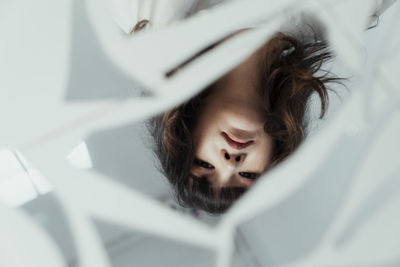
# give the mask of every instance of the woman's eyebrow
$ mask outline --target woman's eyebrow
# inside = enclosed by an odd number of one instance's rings
[[[190,171],[189,176],[190,178],[201,179],[205,179],[209,178],[209,175],[208,174],[199,176],[194,174],[191,172]]]
[[[197,179],[204,178],[202,177],[197,176],[192,173],[189,173],[189,178],[193,178]]]
[[[211,163],[210,163],[206,160],[201,159],[200,157],[196,157],[195,160],[202,161],[208,163],[212,165]]]

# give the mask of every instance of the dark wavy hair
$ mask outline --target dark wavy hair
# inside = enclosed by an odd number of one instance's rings
[[[261,69],[260,96],[263,100],[265,112],[267,115],[264,130],[273,140],[273,146],[270,164],[275,165],[281,162],[289,155],[294,152],[304,139],[307,126],[307,103],[313,93],[318,93],[321,105],[320,119],[324,116],[328,103],[328,92],[327,83],[340,81],[342,79],[332,76],[329,71],[321,69],[323,64],[331,59],[332,55],[328,48],[326,41],[317,39],[302,41],[294,36],[282,33],[276,33],[264,46],[265,55]],[[178,201],[182,206],[205,210],[210,213],[221,213],[228,209],[246,190],[245,188],[233,187],[225,187],[215,190],[206,179],[191,176],[190,171],[193,164],[195,151],[192,137],[194,128],[207,96],[213,88],[213,84],[200,93],[177,107],[153,118],[148,123],[148,128],[154,141],[153,150],[158,158],[162,172],[173,186]]]

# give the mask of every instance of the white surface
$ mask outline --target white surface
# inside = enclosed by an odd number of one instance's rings
[[[287,201],[305,185],[317,171],[324,167],[331,168],[329,175],[340,174],[341,168],[332,169],[334,162],[325,162],[325,157],[332,156],[344,160],[357,151],[359,143],[336,143],[344,138],[365,139],[366,154],[351,177],[353,183],[341,199],[341,205],[330,225],[323,225],[327,230],[319,238],[319,242],[308,254],[299,256],[287,265],[292,266],[345,266],[371,263],[377,265],[399,259],[400,236],[398,211],[399,205],[398,170],[399,126],[399,78],[396,72],[399,68],[398,41],[391,42],[381,38],[371,38],[376,42],[373,51],[386,51],[387,59],[363,65],[363,49],[370,40],[363,32],[368,13],[368,4],[363,1],[310,1],[307,8],[314,10],[327,27],[332,45],[340,60],[358,76],[360,83],[336,114],[284,164],[265,175],[224,217],[216,227],[211,227],[174,211],[140,192],[116,183],[100,173],[80,171],[72,168],[65,160],[69,152],[93,131],[104,130],[138,121],[163,110],[189,97],[227,71],[257,48],[280,23],[285,14],[299,11],[303,6],[295,5],[290,1],[237,1],[173,26],[128,40],[123,37],[115,26],[106,1],[87,1],[88,17],[104,52],[121,71],[138,79],[157,93],[156,97],[121,100],[108,100],[76,103],[63,101],[69,63],[72,1],[54,2],[43,0],[31,4],[20,1],[1,2],[0,31],[5,41],[0,43],[0,71],[3,77],[0,81],[0,120],[2,124],[0,135],[2,146],[17,147],[33,167],[38,169],[54,186],[54,192],[67,218],[81,267],[108,267],[111,262],[91,219],[98,218],[143,233],[212,250],[217,253],[216,265],[220,267],[229,266],[234,248],[235,231],[245,223],[265,214],[278,205]],[[28,266],[27,259],[32,266],[63,266],[57,246],[26,217],[2,208],[0,212],[3,222],[1,230],[8,236],[0,242],[15,257],[20,250],[36,252],[10,266]],[[171,80],[164,79],[165,71],[208,44],[239,28],[265,22],[268,26],[233,39],[201,59]],[[396,36],[399,21],[396,13],[388,14],[389,20],[378,26],[388,31],[389,36]],[[341,248],[336,247],[344,233],[350,233]],[[121,259],[121,266],[132,259],[125,254]],[[340,148],[347,152],[338,155],[331,152]],[[321,209],[320,199],[314,199],[314,206]],[[30,242],[22,242],[18,234],[23,234]],[[373,213],[365,213],[365,207],[374,207]],[[389,10],[399,12],[399,2]],[[283,224],[277,224],[279,231],[285,230]],[[318,222],[319,214],[315,213],[312,219]],[[352,232],[351,225],[361,226]],[[8,259],[0,256],[0,262]],[[284,236],[287,241],[292,236]]]

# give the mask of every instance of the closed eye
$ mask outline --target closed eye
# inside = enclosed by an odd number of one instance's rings
[[[194,162],[194,164],[200,167],[207,169],[214,169],[214,166],[207,162],[199,159],[195,159]]]
[[[239,172],[239,175],[244,178],[254,180],[260,176],[260,174],[259,173],[245,172]]]

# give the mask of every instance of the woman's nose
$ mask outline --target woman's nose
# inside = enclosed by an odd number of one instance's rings
[[[243,162],[244,159],[246,155],[243,153],[230,153],[226,150],[222,150],[221,153],[223,155],[221,155],[226,162],[231,164],[232,165],[238,165]]]

